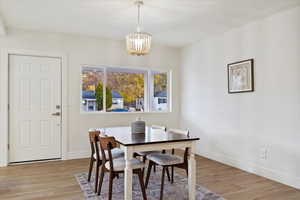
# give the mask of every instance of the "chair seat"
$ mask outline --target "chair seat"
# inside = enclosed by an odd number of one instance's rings
[[[158,154],[151,154],[147,156],[147,159],[152,161],[159,165],[165,166],[168,165],[172,165],[179,164],[184,162],[183,158],[179,156],[170,154],[164,154],[160,153]]]
[[[150,154],[156,153],[157,154],[162,152],[160,151],[145,151],[143,152],[135,152],[140,156],[146,156]]]
[[[113,165],[114,171],[124,171],[126,163],[124,158],[115,158],[117,159],[113,159]],[[131,161],[131,165],[132,169],[137,169],[144,168],[145,164],[144,163],[137,159],[132,159]],[[109,170],[110,170],[110,165],[109,161],[105,163],[105,167]]]
[[[112,157],[113,159],[115,158],[119,158],[124,156],[124,152],[120,149],[119,148],[115,148],[111,150]],[[108,156],[108,152],[109,151],[105,150],[106,159],[108,160],[109,159]],[[102,159],[102,155],[100,151],[99,153],[100,155],[100,159]],[[96,154],[95,152],[93,156],[94,158],[95,160],[96,158]]]

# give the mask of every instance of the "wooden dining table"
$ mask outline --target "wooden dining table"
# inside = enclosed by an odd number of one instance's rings
[[[119,142],[120,148],[124,151],[125,157],[126,165],[124,173],[124,200],[132,200],[132,168],[130,164],[130,160],[134,158],[133,157],[134,152],[151,151],[155,150],[174,149],[183,149],[187,147],[190,149],[188,164],[188,170],[189,200],[195,200],[196,192],[195,194],[196,186],[196,171],[195,150],[196,142],[200,139],[196,137],[187,136],[180,134],[169,132],[159,129],[153,129],[150,127],[146,127],[145,133],[132,133],[131,128],[129,127],[113,127],[111,128],[105,128],[104,131],[106,135],[115,137],[118,144]]]

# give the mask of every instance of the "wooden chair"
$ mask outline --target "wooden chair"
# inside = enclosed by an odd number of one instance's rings
[[[112,153],[111,150],[116,147],[116,142],[114,137],[104,137],[98,136],[100,142],[100,146],[103,164],[101,168],[101,172],[99,182],[98,196],[99,195],[101,194],[101,189],[105,172],[109,172],[109,195],[108,199],[111,200],[112,198],[112,192],[113,180],[114,178],[119,176],[120,173],[124,173],[125,165],[125,159],[123,158],[117,158],[113,159]],[[138,175],[143,197],[144,200],[147,200],[144,183],[143,177],[142,170],[144,167],[144,163],[137,159],[132,159],[130,162],[134,173]],[[109,152],[107,153],[107,155],[105,151]]]
[[[176,150],[172,149],[172,154],[168,154],[158,153],[148,155],[147,158],[149,161],[149,167],[148,167],[145,185],[146,189],[147,188],[151,172],[151,169],[154,164],[159,165],[163,167],[162,174],[161,184],[160,199],[161,200],[163,199],[163,190],[164,186],[165,172],[168,171],[168,167],[171,167],[171,183],[175,182],[174,181],[174,167],[185,169],[187,174],[188,174],[188,154],[189,148],[185,148],[184,156],[183,158],[179,156],[175,155],[175,151]],[[182,134],[187,136],[189,135],[189,131],[175,129],[171,129],[167,132],[170,132],[178,134]]]
[[[152,124],[151,129],[155,129],[153,130],[157,129],[166,131],[167,128],[165,126],[157,125],[153,125]]]
[[[180,164],[178,164],[174,166],[172,166],[171,171],[171,183],[175,182],[174,181],[174,167],[180,168],[185,170],[187,175],[188,175],[188,160],[189,148],[185,148],[184,151],[184,155],[183,159],[184,162]],[[174,133],[181,134],[187,136],[189,136],[189,131],[187,130],[174,129],[170,129],[169,132]],[[175,149],[172,149],[172,155],[176,154],[175,153]]]
[[[99,152],[99,149],[97,144],[98,142],[98,138],[101,133],[100,131],[90,131],[89,134],[89,138],[91,150],[90,162],[89,167],[88,178],[88,182],[90,182],[91,177],[93,169],[94,162],[96,162],[95,181],[95,192],[97,192],[99,176],[99,169],[102,163],[102,157]],[[115,148],[112,152],[113,157],[115,158],[124,156],[124,155],[123,151],[117,148]]]
[[[146,160],[146,156],[152,153],[160,153],[160,151],[145,151],[143,152],[136,152],[137,157],[138,156],[142,156],[143,158],[144,163]],[[159,130],[166,131],[166,127],[165,126],[153,125],[151,127],[152,130]]]
[[[146,160],[147,155],[154,153],[161,153],[161,151],[145,151],[143,152],[137,152],[136,151],[135,156],[141,156],[144,163],[145,163],[147,159]],[[164,126],[156,125],[152,125],[151,128],[153,130],[161,130],[165,131],[168,129]],[[153,168],[154,172],[156,172],[156,165],[154,165]],[[167,171],[168,177],[170,181],[170,178],[169,171]],[[162,153],[165,153],[165,150],[163,150]],[[144,175],[144,170],[143,173]]]

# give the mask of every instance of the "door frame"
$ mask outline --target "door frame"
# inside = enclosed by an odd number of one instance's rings
[[[68,145],[67,141],[68,137],[68,74],[67,55],[63,53],[48,52],[38,51],[11,49],[1,49],[1,56],[0,79],[0,134],[0,167],[8,166],[9,162],[8,152],[9,138],[9,112],[8,108],[9,102],[9,55],[37,56],[44,57],[48,57],[57,58],[61,59],[61,103],[62,107],[61,112],[61,154],[62,160],[67,160],[67,149]]]

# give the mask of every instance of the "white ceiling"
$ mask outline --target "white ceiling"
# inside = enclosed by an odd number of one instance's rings
[[[144,30],[153,34],[153,41],[173,46],[183,46],[202,39],[212,34],[220,33],[249,22],[272,14],[279,11],[293,7],[300,4],[300,0],[144,0],[145,5],[142,8],[142,14],[144,22]],[[86,35],[118,39],[123,39],[126,34],[135,30],[137,10],[133,4],[133,0],[0,0],[0,12],[4,20],[6,26],[25,29]]]

